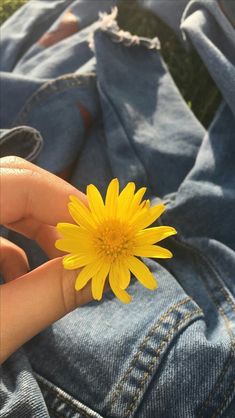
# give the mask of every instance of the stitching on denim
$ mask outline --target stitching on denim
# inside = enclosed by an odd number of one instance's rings
[[[42,85],[30,98],[22,110],[18,115],[16,120],[20,121],[24,119],[31,110],[33,108],[34,104],[39,104],[42,100],[38,99],[42,93],[48,92],[49,96],[52,92],[57,93],[62,92],[68,90],[68,88],[71,88],[76,87],[80,85],[86,85],[87,80],[90,76],[91,74],[86,76],[86,79],[81,80],[79,75],[79,79],[78,79],[74,77],[63,76],[52,81],[47,82],[47,83]],[[59,88],[55,85],[61,80],[63,81],[67,81],[67,82],[64,87]],[[45,97],[49,97],[47,96],[43,96],[43,100]],[[14,121],[13,124],[15,123]]]
[[[212,261],[206,258],[198,249],[194,249],[195,252],[203,258],[205,264],[208,264],[212,271],[214,271],[215,275],[217,278],[218,282],[220,282],[221,281],[219,272]],[[226,292],[224,288],[219,283],[218,288],[223,294],[226,300],[231,307],[235,314],[235,304],[228,292]]]
[[[18,133],[22,131],[25,132],[23,125],[22,127],[12,128],[14,129],[9,132],[5,134],[1,137],[0,138],[0,145],[2,145],[14,136],[15,133]]]
[[[213,397],[220,385],[235,355],[235,339],[230,327],[227,326],[229,320],[223,309],[219,306],[207,283],[204,283],[207,289],[210,294],[213,301],[218,310],[223,317],[227,331],[230,337],[231,345],[231,349],[229,354],[224,364],[220,374],[209,396],[203,403],[199,411],[199,415],[202,414],[203,409],[207,406]],[[173,238],[183,246],[190,249],[194,255],[199,256],[202,260],[207,268],[209,267],[214,274],[214,275],[220,283],[220,277],[212,264],[199,250],[192,247],[188,244],[182,242],[177,238]],[[225,298],[230,305],[233,311],[234,309],[234,305],[229,295],[227,295],[223,288],[219,284],[218,288],[223,294]],[[228,390],[224,393],[224,398],[225,398]]]
[[[202,413],[202,410],[206,407],[207,407],[209,403],[214,395],[214,394],[218,389],[232,361],[235,357],[235,338],[228,325],[227,325],[229,321],[223,309],[221,308],[215,303],[221,315],[223,316],[229,336],[230,336],[231,344],[231,349],[229,354],[224,364],[223,368],[219,377],[212,390],[210,395],[209,396],[203,403],[200,409],[200,413]],[[224,399],[228,399],[227,392],[230,391],[230,385],[224,395]],[[222,406],[225,403],[223,402]],[[217,410],[221,408],[219,406],[219,408]]]
[[[48,410],[52,412],[56,417],[61,418],[66,418],[66,416],[61,414],[61,413],[58,412],[52,407],[47,406]],[[83,417],[88,418],[92,418],[91,415],[88,415],[82,411],[83,412],[78,411],[79,415],[82,414]],[[77,413],[76,410],[75,413]]]
[[[117,386],[116,390],[111,399],[110,402],[111,403],[115,402],[122,389],[126,379],[131,372],[135,366],[146,344],[149,340],[160,327],[161,327],[163,320],[167,318],[171,312],[179,307],[184,304],[188,303],[192,299],[188,297],[176,304],[171,306],[159,319],[155,325],[151,328],[149,332],[144,339],[139,347],[138,351],[135,354],[132,359],[132,363],[126,371],[122,378],[119,382]]]
[[[133,369],[138,361],[143,349],[144,349],[148,341],[161,326],[163,321],[169,316],[171,312],[183,305],[193,300],[189,297],[188,297],[186,298],[185,298],[179,302],[171,306],[159,319],[155,325],[151,328],[149,332],[141,343],[137,351],[132,359],[132,363],[131,364],[119,382],[113,395],[110,400],[110,405],[115,402],[123,387],[125,383],[126,379]]]
[[[53,413],[56,417],[61,418],[66,418],[64,416],[60,414],[51,407],[47,406],[47,409]]]
[[[235,387],[235,380],[233,380],[230,385],[229,388],[227,395],[224,400],[224,401],[221,406],[217,409],[215,413],[212,417],[213,418],[221,417],[220,416],[220,415],[223,411],[224,407],[225,407],[227,402]]]
[[[56,80],[51,80],[43,84],[40,88],[36,90],[36,92],[32,94],[18,114],[16,118],[10,126],[14,126],[16,123],[23,122],[27,116],[34,106],[42,102],[45,98],[49,96],[53,93],[60,93],[69,89],[70,88],[76,87],[80,85],[83,86],[87,86],[92,78],[95,78],[95,73],[90,72],[85,75],[76,75],[78,76],[72,74],[68,75],[64,75],[55,79]],[[60,81],[66,81],[65,85],[64,85],[59,88],[57,85]],[[40,99],[40,97],[42,94],[44,98]],[[44,96],[45,92],[48,94]]]
[[[49,393],[50,391],[54,393],[56,397],[57,398],[66,404],[75,412],[83,413],[86,418],[90,418],[92,417],[85,412],[87,411],[85,411],[78,406],[73,404],[71,400],[66,398],[63,394],[57,392],[55,388],[53,386],[47,385],[48,384],[44,381],[44,378],[37,373],[34,373],[36,378],[39,382],[39,386],[41,384]],[[43,380],[41,380],[42,378]]]
[[[54,388],[48,385],[40,380],[38,381],[40,382],[39,384],[43,386],[49,393],[50,391],[54,393],[56,397],[57,398],[70,406],[76,413],[76,408],[78,412],[80,412],[80,408],[75,407],[72,402],[61,394],[57,392]]]
[[[207,289],[210,294],[213,301],[218,310],[223,317],[227,331],[230,337],[231,345],[231,349],[229,354],[223,366],[221,373],[216,382],[209,396],[203,403],[199,411],[199,414],[202,414],[202,411],[208,404],[214,395],[225,375],[235,355],[235,338],[233,333],[228,325],[229,321],[228,317],[222,308],[218,304],[212,292],[207,283],[204,283]],[[193,247],[187,243],[183,242],[178,238],[171,238],[182,246],[191,250],[193,254],[199,257],[203,261],[205,266],[213,272],[218,284],[217,287],[223,294],[226,300],[229,304],[235,313],[234,304],[228,293],[224,290],[220,284],[221,279],[219,274],[217,270],[214,266],[212,262],[205,257],[197,248]],[[228,390],[230,390],[230,385],[224,395],[226,399]]]
[[[235,357],[235,339],[233,334],[230,329],[227,325],[229,321],[225,313],[222,308],[218,306],[214,299],[214,302],[224,320],[227,331],[230,337],[231,345],[231,349],[229,354],[224,364],[221,372],[218,378],[207,399],[205,400],[200,408],[199,413],[199,417],[203,418],[203,409],[205,409],[214,396],[220,385],[232,362]],[[217,411],[223,409],[224,405],[229,397],[228,392],[230,392],[230,388],[231,384],[225,392],[223,398],[224,400],[222,404],[217,409]],[[215,416],[214,414],[213,417]]]
[[[33,130],[32,128],[32,130],[30,133],[34,139],[35,140],[35,144],[32,146],[34,147],[32,151],[27,155],[27,160],[30,161],[31,161],[37,157],[43,146],[42,140],[40,135],[38,131],[35,129]],[[14,137],[14,135],[21,132],[24,133],[29,133],[29,131],[24,130],[24,126],[20,126],[22,127],[13,128],[12,131],[0,138],[0,147],[3,145],[13,137]]]
[[[162,349],[168,344],[170,340],[174,335],[176,331],[180,328],[180,326],[187,322],[187,320],[199,314],[202,314],[202,310],[200,308],[192,312],[190,312],[184,316],[181,320],[177,321],[173,328],[172,328],[166,336],[166,337],[161,343],[156,352],[155,356],[152,360],[150,364],[150,367],[147,372],[145,372],[143,377],[140,382],[140,386],[136,391],[135,395],[129,408],[126,412],[124,416],[125,417],[129,417],[132,412],[135,406],[135,402],[138,400],[140,392],[142,389],[142,387],[147,379],[151,374],[157,361],[161,354]],[[197,319],[197,317],[194,318]]]

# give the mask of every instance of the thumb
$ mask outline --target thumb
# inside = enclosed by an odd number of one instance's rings
[[[17,279],[0,286],[1,318],[1,344],[0,363],[4,361],[16,350],[22,345],[46,327],[77,307],[90,301],[92,296],[89,284],[79,292],[75,291],[75,281],[79,271],[74,271],[64,270],[62,263],[62,257],[51,260],[34,270]]]

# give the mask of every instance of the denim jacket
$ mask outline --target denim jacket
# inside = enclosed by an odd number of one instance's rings
[[[113,0],[34,0],[19,9],[2,27],[1,94],[4,101],[0,122],[2,153],[20,155],[55,173],[71,168],[73,185],[84,191],[87,183],[93,183],[103,191],[111,178],[118,177],[123,186],[132,179],[138,186],[147,185],[150,198],[155,201],[157,197],[165,202],[167,209],[161,222],[177,227],[178,237],[169,239],[168,247],[174,252],[174,258],[164,262],[147,261],[147,265],[158,279],[159,289],[152,294],[134,281],[129,288],[134,301],[124,306],[108,292],[100,303],[94,302],[77,309],[42,332],[11,356],[1,367],[0,417],[7,418],[103,418],[234,418],[235,412],[235,186],[235,3],[227,0],[181,0],[177,1],[147,0],[141,3],[157,14],[180,34],[180,26],[185,40],[196,48],[221,92],[223,100],[208,130],[203,127],[183,100],[163,60],[158,39],[140,38],[118,28]],[[10,232],[9,237],[24,248],[33,268],[46,258],[33,243]]]

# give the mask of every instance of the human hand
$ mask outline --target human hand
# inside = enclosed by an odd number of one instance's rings
[[[51,260],[32,271],[28,272],[28,263],[26,255],[21,248],[1,237],[0,269],[5,282],[0,288],[0,327],[1,331],[0,352],[0,363],[4,362],[10,355],[27,341],[46,327],[77,307],[90,301],[92,297],[89,285],[77,293],[74,286],[78,271],[71,271],[63,269],[61,253],[54,246],[55,241],[58,237],[55,226],[60,221],[73,222],[67,210],[68,197],[72,194],[85,202],[86,197],[71,185],[58,177],[18,157],[6,157],[0,159],[1,183],[0,223],[8,228],[36,241],[43,249]]]

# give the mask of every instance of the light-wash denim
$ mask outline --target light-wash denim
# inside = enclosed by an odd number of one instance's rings
[[[173,259],[162,262],[151,260],[145,261],[160,283],[157,292],[150,292],[133,281],[129,289],[134,301],[124,306],[108,292],[100,303],[94,302],[77,309],[42,332],[9,358],[1,367],[0,417],[7,418],[101,418],[235,418],[235,156],[235,9],[233,1],[219,0],[164,1],[154,0],[139,1],[167,22],[187,44],[196,48],[224,97],[208,130],[203,127],[183,100],[162,58],[159,40],[135,37],[118,29],[115,10],[111,11],[114,1],[82,1],[36,0],[28,3],[12,16],[2,27],[2,99],[4,103],[0,127],[8,130],[2,138],[9,134],[12,141],[10,151],[20,156],[19,143],[10,129],[33,130],[30,155],[34,152],[34,161],[40,166],[58,174],[73,163],[72,183],[84,191],[88,183],[95,183],[103,192],[111,178],[118,177],[122,185],[131,180],[139,186],[147,185],[151,201],[163,200],[168,207],[160,223],[175,226],[179,234],[164,244],[174,252]],[[11,232],[8,237],[25,248],[33,268],[46,258],[34,244]],[[70,23],[62,27],[67,37],[57,33],[67,16]],[[98,20],[97,12],[105,13]]]

